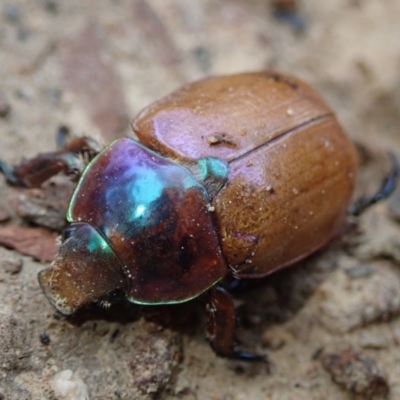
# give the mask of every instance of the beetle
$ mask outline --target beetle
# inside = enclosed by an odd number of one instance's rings
[[[41,154],[10,170],[2,163],[0,167],[10,182],[22,186],[38,186],[60,171],[79,181],[71,199],[67,214],[69,225],[62,234],[58,254],[51,266],[39,273],[39,283],[51,304],[63,314],[70,315],[92,302],[109,302],[121,292],[130,302],[146,305],[171,304],[185,302],[203,294],[207,302],[207,336],[215,353],[225,357],[252,361],[263,360],[263,356],[236,349],[235,314],[232,298],[219,283],[228,276],[238,279],[261,278],[301,260],[325,245],[342,231],[357,177],[358,162],[355,147],[345,134],[331,110],[314,90],[297,78],[271,71],[265,71],[207,78],[188,84],[144,109],[131,124],[138,140],[126,137],[116,140],[101,150],[93,139],[82,137],[63,143],[63,148],[53,153]],[[396,162],[394,171],[376,196],[359,204],[354,214],[386,196],[393,190],[398,171]]]

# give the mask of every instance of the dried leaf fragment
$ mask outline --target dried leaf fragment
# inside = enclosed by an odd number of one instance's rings
[[[48,262],[54,260],[58,247],[56,243],[56,239],[57,235],[47,230],[39,228],[30,228],[17,226],[0,227],[0,245],[14,249],[24,255],[30,256],[37,260],[44,262]]]
[[[65,227],[67,223],[65,215],[68,207],[69,200],[75,185],[71,182],[67,182],[57,184],[47,183],[40,188],[24,189],[13,191],[9,197],[10,203],[16,214],[25,220],[39,226],[58,231],[62,231]]]

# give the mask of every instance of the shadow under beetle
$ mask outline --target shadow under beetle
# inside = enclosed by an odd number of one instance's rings
[[[102,150],[95,141],[86,137],[65,141],[65,131],[60,136],[61,150],[40,155],[10,170],[2,163],[0,167],[12,184],[30,187],[39,186],[60,171],[79,181],[66,212],[69,225],[62,234],[58,255],[50,267],[39,273],[39,282],[50,303],[61,313],[68,315],[93,302],[110,302],[116,293],[121,293],[133,303],[148,305],[170,304],[188,301],[203,293],[207,301],[207,336],[215,352],[224,357],[253,361],[264,360],[263,356],[236,350],[235,313],[231,297],[218,283],[225,277],[244,278],[260,278],[297,262],[323,246],[341,232],[356,181],[358,163],[354,145],[345,135],[332,112],[316,92],[297,78],[268,71],[210,78],[187,85],[143,110],[131,125],[140,142],[129,138],[118,139]],[[393,191],[398,171],[397,160],[393,157],[394,170],[378,194],[369,200],[363,200],[352,212],[356,214]]]

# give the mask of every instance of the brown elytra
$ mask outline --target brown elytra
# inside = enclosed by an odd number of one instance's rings
[[[210,78],[186,85],[143,110],[133,122],[133,130],[143,144],[168,158],[187,164],[202,157],[216,157],[228,162],[230,171],[227,183],[212,201],[223,253],[237,277],[246,278],[261,277],[300,260],[327,243],[341,228],[354,188],[357,172],[357,158],[354,146],[344,133],[331,110],[316,92],[297,78],[272,72],[258,72]]]

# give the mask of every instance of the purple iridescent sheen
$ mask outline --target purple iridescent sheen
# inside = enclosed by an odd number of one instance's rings
[[[120,259],[130,283],[127,295],[134,303],[153,304],[179,302],[189,300],[209,288],[226,273],[226,266],[221,253],[213,222],[207,208],[209,201],[207,192],[186,168],[176,164],[149,150],[132,139],[124,138],[114,142],[99,154],[86,169],[72,198],[67,217],[70,222],[86,222],[97,228]]]

